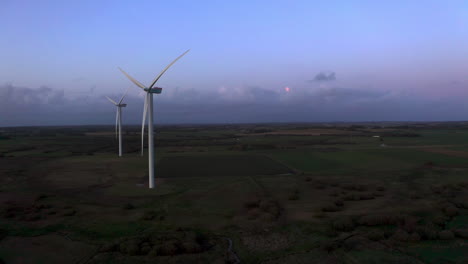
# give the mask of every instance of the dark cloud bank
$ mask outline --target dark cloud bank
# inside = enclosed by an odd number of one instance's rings
[[[319,82],[332,81],[336,80],[336,76],[335,72],[320,72],[315,76],[313,80],[309,80],[308,82]]]
[[[342,88],[294,88],[288,93],[282,90],[275,91],[258,87],[232,88],[223,88],[209,92],[202,92],[192,89],[169,89],[159,96],[155,96],[155,121],[160,124],[191,123],[238,123],[261,122],[311,122],[356,121],[424,121],[465,120],[468,115],[468,108],[461,99],[447,99],[443,101],[417,100],[410,96],[389,92]],[[0,126],[110,124],[115,123],[115,107],[107,101],[103,95],[93,95],[70,98],[63,89],[54,89],[46,87],[32,88],[3,85],[0,88]],[[135,89],[130,92],[125,101],[129,106],[124,109],[123,116],[125,124],[140,124],[144,97],[138,95],[139,91]],[[110,96],[116,99],[122,95],[117,93]]]

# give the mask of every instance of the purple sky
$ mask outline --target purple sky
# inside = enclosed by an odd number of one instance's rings
[[[188,48],[192,51],[174,65],[157,84],[165,89],[155,99],[156,122],[163,123],[277,122],[302,121],[467,120],[468,114],[466,99],[468,92],[468,1],[462,1],[308,1],[50,1],[2,0],[0,4],[0,37],[0,126],[26,125],[109,124],[114,122],[114,108],[103,95],[117,97],[129,88],[128,107],[124,111],[124,122],[136,124],[140,122],[143,104],[142,93],[117,70],[118,65],[144,84],[148,84],[164,66]]]

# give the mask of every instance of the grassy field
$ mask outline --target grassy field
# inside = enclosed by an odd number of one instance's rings
[[[468,263],[468,124],[462,123],[305,124],[174,126],[157,127],[156,189],[148,189],[147,155],[140,157],[139,127],[125,127],[123,158],[116,157],[117,143],[110,127],[80,127],[8,128],[0,129],[0,259],[7,263],[419,263]]]

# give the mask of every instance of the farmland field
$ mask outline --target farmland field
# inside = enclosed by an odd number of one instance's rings
[[[124,157],[117,157],[117,143],[110,126],[0,128],[0,263],[351,263],[468,263],[468,122],[435,123],[292,124],[160,126],[156,130],[156,189],[148,190],[148,168],[147,151],[140,157],[139,126],[124,127]]]

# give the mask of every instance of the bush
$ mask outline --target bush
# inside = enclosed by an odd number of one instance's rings
[[[458,208],[463,209],[468,209],[468,201],[466,201],[461,199],[457,199],[453,201],[454,205]]]
[[[341,210],[341,208],[337,206],[337,205],[333,203],[334,204],[331,204],[323,206],[321,210],[324,212],[336,212]]]
[[[384,231],[378,230],[374,230],[376,231],[371,231],[371,232],[367,234],[367,238],[374,241],[384,240],[385,239],[385,235]]]
[[[290,195],[289,195],[288,199],[291,200],[298,200],[299,198],[299,191],[298,189],[294,189]]]
[[[421,240],[421,238],[419,234],[417,233],[413,233],[409,236],[408,241],[416,242]]]
[[[454,234],[458,237],[466,239],[468,239],[468,229],[458,229],[454,231]]]
[[[453,232],[449,230],[442,230],[444,231],[440,231],[438,235],[439,237],[439,239],[444,240],[450,240],[455,238],[453,237],[455,237]]]
[[[344,204],[342,200],[338,199],[339,200],[335,200],[334,204],[337,206],[344,206]]]
[[[186,241],[188,242],[184,242],[181,244],[181,248],[184,253],[195,254],[193,253],[198,253],[202,252],[202,248],[199,244],[194,241]]]
[[[346,201],[356,201],[360,200],[360,196],[359,195],[354,193],[349,193],[351,194],[348,194],[344,196],[343,195],[343,200]]]
[[[443,210],[445,214],[446,215],[450,217],[456,216],[457,215],[459,211],[455,206],[451,205],[448,205],[450,206],[444,208]]]
[[[146,221],[153,220],[164,220],[166,215],[165,211],[161,210],[152,210],[144,212],[143,217],[142,215],[142,220],[148,220]]]
[[[334,230],[348,232],[353,230],[355,227],[355,225],[352,219],[348,217],[345,217],[337,219],[331,223]]]
[[[401,226],[401,228],[410,233],[416,232],[415,231],[417,226],[418,220],[418,219],[414,217],[406,216],[403,220]]]
[[[399,222],[400,218],[397,216],[390,214],[378,214],[374,215],[366,215],[361,217],[358,221],[359,224],[368,226],[389,225],[395,225]]]
[[[444,227],[448,220],[448,218],[446,216],[439,214],[437,215],[436,215],[432,218],[432,222],[436,225],[439,226]]]
[[[48,195],[46,194],[39,194],[36,198],[35,200],[38,201],[48,198]]]
[[[255,208],[259,207],[260,201],[260,199],[256,198],[252,198],[250,199],[244,203],[244,207],[248,209]]]
[[[378,191],[382,192],[386,190],[387,189],[383,186],[379,186],[375,189]]]
[[[124,241],[121,243],[119,248],[121,253],[122,253],[133,256],[135,255],[139,255],[140,253],[140,242],[142,242],[138,239],[130,239],[125,241]]]
[[[264,200],[260,202],[260,209],[264,212],[272,216],[273,219],[276,219],[280,217],[281,213],[281,208],[277,202],[276,201],[268,200]]]
[[[408,241],[409,237],[410,237],[408,233],[404,230],[400,229],[398,229],[392,237],[394,240],[399,241]]]
[[[179,242],[174,240],[170,241],[168,241],[161,245],[157,247],[157,254],[163,256],[172,256],[177,254],[179,250]]]
[[[130,204],[132,203],[128,203],[124,205],[123,208],[125,210],[130,210],[135,208],[134,205]]]
[[[433,240],[438,239],[438,228],[432,225],[425,225],[427,226],[419,227],[416,230],[416,231],[419,235],[421,239],[428,240]]]
[[[375,199],[375,196],[371,193],[361,193],[363,194],[359,194],[359,200],[368,200]]]
[[[64,214],[63,212],[63,216],[72,216],[76,214],[76,210],[72,209],[73,210],[67,210]]]

